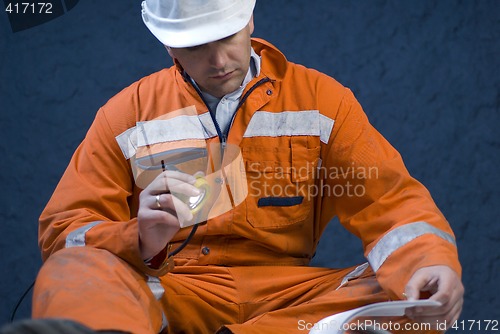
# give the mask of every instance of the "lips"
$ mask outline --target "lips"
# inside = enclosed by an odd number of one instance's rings
[[[211,78],[218,80],[222,80],[230,78],[231,76],[234,72],[235,71],[231,71],[220,75],[211,76]]]

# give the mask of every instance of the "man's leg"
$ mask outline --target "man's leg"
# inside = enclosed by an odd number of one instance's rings
[[[269,267],[251,271],[247,268],[237,268],[231,270],[237,281],[243,281],[244,277],[248,277],[247,289],[238,283],[241,295],[246,301],[243,305],[247,319],[240,324],[227,325],[228,333],[273,333],[277,334],[308,333],[314,324],[328,316],[372,303],[388,301],[388,296],[380,287],[371,268],[367,268],[360,276],[352,279],[346,284],[339,288],[344,277],[353,271],[354,267],[343,270],[334,270],[323,268],[293,267],[285,267],[281,268]]]
[[[165,288],[165,296],[162,301],[168,320],[168,333],[184,333],[189,334],[208,333],[215,333],[222,325],[230,323],[236,323],[241,321],[237,296],[238,292],[228,268],[216,266],[181,266],[175,268],[173,272],[162,278],[162,283]],[[249,279],[248,284],[252,284]]]
[[[97,249],[88,247],[75,247],[61,250],[53,254],[45,263],[40,270],[34,290],[33,303],[33,318],[59,318],[73,320],[96,330],[115,330],[140,334],[158,333],[162,325],[162,311],[161,307],[148,286],[147,277],[137,272],[126,263],[106,250]]]

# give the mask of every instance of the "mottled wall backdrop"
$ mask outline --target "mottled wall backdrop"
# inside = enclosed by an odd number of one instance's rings
[[[354,91],[372,122],[402,154],[411,173],[426,185],[455,230],[464,272],[466,302],[462,320],[500,319],[498,291],[500,253],[499,194],[499,66],[500,14],[498,1],[404,0],[313,1],[259,0],[255,11],[255,36],[265,38],[280,48],[290,60],[326,72]],[[140,1],[82,0],[68,13],[54,20],[31,29],[13,33],[6,15],[0,12],[0,179],[1,189],[0,232],[0,324],[6,322],[17,299],[33,280],[41,263],[37,242],[37,219],[76,147],[83,138],[98,108],[117,92],[141,77],[171,64],[168,54],[143,25],[140,15]],[[362,261],[360,242],[343,232],[334,221],[321,241],[314,265],[327,266],[344,266]],[[17,318],[29,317],[29,295],[17,313]]]

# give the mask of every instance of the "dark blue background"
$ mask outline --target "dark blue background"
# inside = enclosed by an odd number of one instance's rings
[[[499,198],[499,65],[500,14],[498,1],[405,0],[375,1],[318,0],[312,1],[259,0],[255,12],[255,36],[265,38],[280,48],[290,60],[325,72],[353,90],[372,122],[401,153],[411,173],[425,184],[455,230],[464,272],[466,300],[462,319],[500,319],[499,276],[500,249]],[[143,25],[140,15],[140,1],[86,0],[61,17],[28,30],[12,33],[5,13],[0,13],[0,183],[2,187],[0,205],[0,324],[5,323],[16,300],[33,280],[41,263],[37,242],[37,218],[50,196],[76,147],[82,139],[98,108],[117,92],[141,77],[171,64],[168,54]],[[321,242],[315,265],[340,266],[354,264],[362,260],[359,242],[332,223]],[[29,317],[29,299],[22,304],[17,318]]]

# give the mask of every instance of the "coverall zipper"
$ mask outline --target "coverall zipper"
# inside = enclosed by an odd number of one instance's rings
[[[203,96],[201,91],[192,81],[188,74],[184,73],[185,78],[194,88],[202,100],[206,107],[207,107],[215,126],[221,145],[222,152],[222,156],[226,147],[228,133],[234,121],[236,114],[246,100],[249,96],[256,88],[265,83],[271,81],[271,78],[266,77],[260,80],[251,87],[240,99],[235,111],[232,116],[226,131],[222,131],[217,121],[215,116],[215,112],[211,109],[209,105]]]
[[[225,132],[222,132],[218,123],[215,116],[215,112],[211,110],[210,106],[205,99],[200,89],[192,82],[190,77],[185,72],[183,75],[186,80],[192,85],[208,109],[215,126],[219,139],[221,143],[221,157],[223,157],[225,151],[228,133],[230,128],[231,128],[237,112],[246,100],[251,93],[259,86],[272,80],[267,77],[260,80],[255,84],[241,97],[236,109],[232,116],[228,126]],[[189,243],[196,232],[199,224],[195,224],[192,229],[189,235],[179,247],[167,256],[172,256],[178,253]],[[234,205],[232,197],[231,198],[231,204]]]

